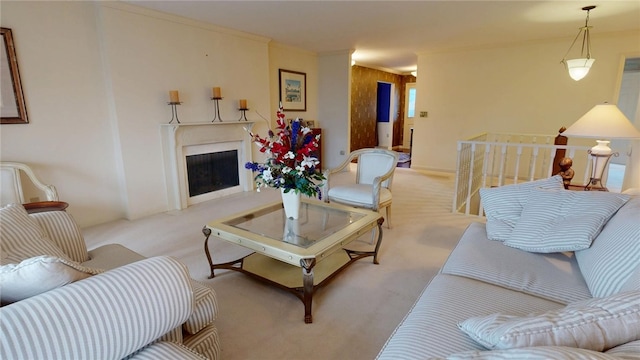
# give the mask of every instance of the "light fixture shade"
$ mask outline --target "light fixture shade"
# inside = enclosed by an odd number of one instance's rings
[[[563,132],[563,136],[569,136],[604,139],[612,139],[616,138],[623,139],[627,139],[640,138],[640,133],[615,104],[601,104],[594,107]]]
[[[591,67],[595,60],[591,58],[582,58],[576,59],[566,60],[567,68],[570,76],[573,80],[578,81],[585,77],[588,73]]]

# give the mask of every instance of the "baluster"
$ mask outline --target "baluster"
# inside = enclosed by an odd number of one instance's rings
[[[522,150],[523,150],[522,145],[519,145],[517,148],[516,162],[515,166],[514,175],[514,184],[517,184],[518,182],[519,172],[520,158],[521,160]]]
[[[458,204],[459,180],[460,175],[461,177],[461,162],[462,142],[458,140],[456,151],[457,149],[456,165],[456,169],[454,189],[453,202],[452,206],[453,206],[452,210],[453,212],[457,212]]]
[[[552,174],[553,170],[553,165],[554,165],[550,160],[549,162],[548,169],[546,178],[547,177],[550,177],[554,175],[556,174]],[[554,159],[556,154],[557,148],[553,147],[552,149],[551,147],[551,151],[549,159]]]
[[[507,148],[507,144],[503,144],[501,150],[501,154],[500,167],[498,179],[498,186],[502,186],[504,183],[503,175],[505,167],[506,159]]]
[[[529,173],[530,174],[529,181],[533,181],[535,172],[537,158],[538,156],[539,148],[538,146],[534,146],[532,150],[532,160],[530,164],[530,168]]]
[[[472,186],[473,176],[474,170],[473,166],[469,166],[470,171],[468,181],[468,185],[466,197],[465,215],[469,215],[470,211]],[[470,165],[474,165],[475,152],[476,144],[475,142],[471,144],[470,161]]]

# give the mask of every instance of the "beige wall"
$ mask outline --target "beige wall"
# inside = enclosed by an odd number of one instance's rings
[[[299,111],[289,111],[284,114],[289,118],[302,118],[306,120],[316,120],[316,125],[320,127],[323,125],[318,122],[317,100],[318,76],[318,66],[317,55],[314,53],[280,44],[272,41],[269,45],[269,68],[272,115],[268,118],[275,124],[275,113],[279,106],[280,95],[279,88],[279,69],[301,72],[306,73],[306,85],[307,109],[305,112]],[[261,114],[266,117],[267,114]]]
[[[318,72],[321,76],[318,85],[318,103],[322,105],[318,111],[319,120],[323,128],[323,168],[327,169],[336,167],[345,161],[350,151],[350,117],[351,95],[351,60],[352,50],[345,50],[320,55],[318,61]]]
[[[313,63],[313,55],[280,48],[270,61],[269,40],[121,3],[107,2],[2,2],[1,25],[12,29],[31,123],[26,125],[4,125],[0,126],[1,146],[0,160],[30,163],[42,180],[57,187],[61,200],[70,202],[69,211],[83,227],[125,217],[132,219],[168,210],[159,124],[169,123],[171,111],[167,103],[169,90],[179,90],[182,103],[178,108],[180,122],[209,122],[213,117],[211,86],[222,87],[221,115],[225,121],[236,121],[240,115],[237,102],[241,97],[249,102],[248,118],[259,122],[255,129],[262,133],[267,129],[255,111],[266,117],[274,118],[272,77],[274,68],[297,68],[300,63]],[[300,70],[308,73],[308,108],[314,116],[317,102],[313,83],[317,77],[316,65],[312,64]]]
[[[594,31],[592,35],[593,55],[596,61],[589,75],[579,82],[570,79],[560,61],[570,43],[570,39],[530,43],[506,47],[481,49],[435,54],[421,53],[418,58],[417,99],[416,112],[428,111],[428,118],[415,118],[412,168],[455,172],[456,160],[456,141],[483,132],[500,132],[542,134],[555,134],[561,126],[569,126],[595,105],[604,101],[615,102],[616,88],[619,84],[621,57],[626,54],[637,53],[640,48],[640,32],[600,35]]]
[[[12,28],[30,125],[1,125],[1,160],[14,161],[29,163],[41,180],[56,185],[61,200],[71,203],[69,211],[84,225],[121,217],[125,214],[116,165],[116,150],[114,140],[117,130],[110,124],[109,99],[104,77],[95,7],[91,2],[2,2],[1,26]]]

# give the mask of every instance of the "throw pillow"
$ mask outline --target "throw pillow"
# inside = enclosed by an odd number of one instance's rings
[[[84,239],[80,229],[71,214],[65,211],[50,211],[46,212],[35,213],[30,215],[39,225],[49,239],[53,242],[72,260],[78,262],[84,262],[90,260]]]
[[[563,346],[574,347],[597,351],[603,351],[628,342],[640,339],[640,290],[616,294],[606,298],[595,298],[570,304],[562,309],[521,317],[499,314],[470,318],[458,324],[459,328],[477,342],[488,349],[505,349],[538,346]]]
[[[0,266],[0,300],[3,305],[22,300],[88,277],[102,272],[101,270],[88,268],[74,262],[64,259],[45,255],[31,258],[24,260],[18,264],[12,264]]]
[[[564,190],[564,188],[561,176],[557,175],[550,178],[517,184],[508,185],[492,188],[480,188],[480,193],[482,204],[487,220],[486,226],[488,239],[492,240],[503,241],[508,239],[520,216],[529,194],[532,189],[539,188],[554,190]]]
[[[588,249],[576,252],[575,254],[578,265],[590,291],[594,297],[605,297],[625,289],[629,290],[633,289],[640,290],[640,240],[640,197],[634,197],[623,206],[619,210],[606,224],[599,235],[595,238],[592,246]]]
[[[547,253],[582,250],[588,248],[612,215],[629,200],[630,196],[613,193],[595,191],[591,192],[579,191],[550,191],[539,189],[533,189],[530,193],[521,215],[509,238],[504,241],[505,245],[531,252]]]
[[[620,359],[629,359],[640,360],[640,340],[635,341],[620,345],[606,351],[606,354],[614,355]]]
[[[10,204],[0,209],[0,229],[2,229],[2,240],[0,243],[0,248],[3,254],[2,261],[3,264],[12,263],[17,263],[25,259],[41,255],[48,255],[68,259],[64,252],[50,240],[46,236],[44,232],[35,221],[31,218],[22,205],[16,204]]]
[[[541,346],[537,347],[531,347],[515,349],[486,351],[477,350],[467,351],[446,356],[446,360],[482,360],[511,359],[545,360],[556,359],[587,360],[621,360],[616,356],[594,351],[576,348],[560,346]]]

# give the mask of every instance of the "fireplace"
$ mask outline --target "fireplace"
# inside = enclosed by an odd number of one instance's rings
[[[187,175],[188,181],[189,197],[193,197],[230,188],[235,186],[239,186],[238,163],[238,150],[223,151],[203,154],[190,155],[186,156]]]
[[[250,171],[244,169],[244,163],[251,160],[251,142],[249,136],[243,128],[251,128],[254,122],[228,123],[165,124],[161,125],[169,210],[182,209],[194,204],[243,191],[249,191],[253,189],[252,175]]]

